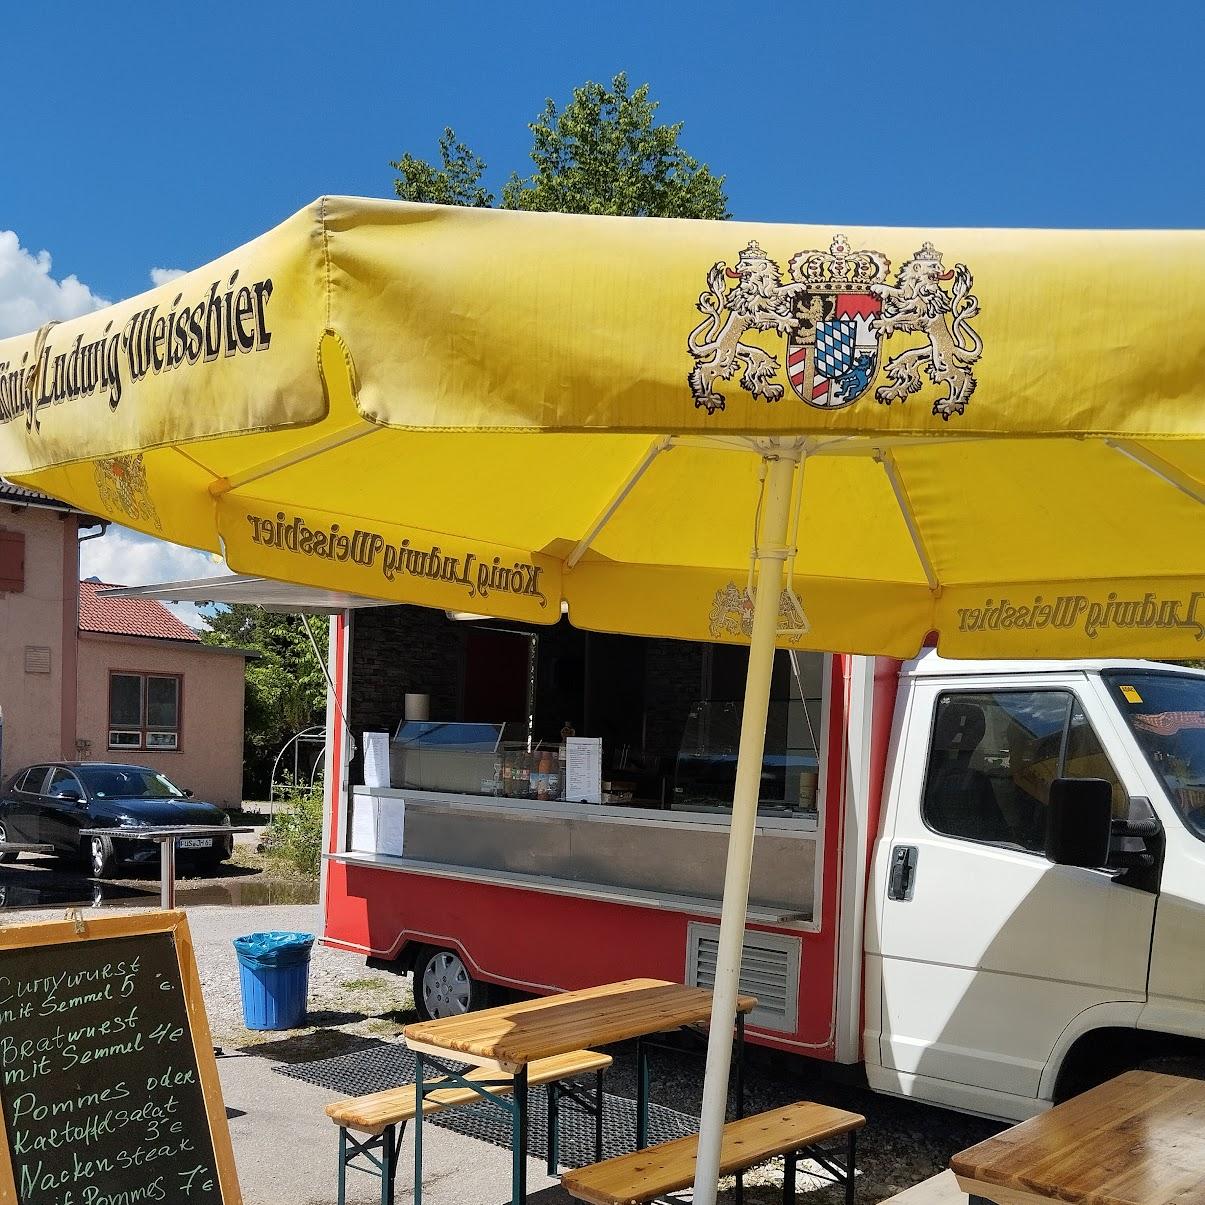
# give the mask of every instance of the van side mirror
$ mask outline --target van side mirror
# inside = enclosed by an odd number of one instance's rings
[[[1045,857],[1054,864],[1090,868],[1104,867],[1108,861],[1112,823],[1112,786],[1107,780],[1057,778],[1051,782],[1045,842]]]
[[[190,799],[194,797],[194,791],[186,787],[183,792],[184,796]]]

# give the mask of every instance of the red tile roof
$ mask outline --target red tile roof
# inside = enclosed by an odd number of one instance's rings
[[[99,591],[112,588],[110,584],[84,580],[80,584],[80,603],[79,626],[81,631],[157,638],[179,641],[200,642],[200,636],[192,629],[176,618],[168,608],[156,600],[137,598],[99,598]]]

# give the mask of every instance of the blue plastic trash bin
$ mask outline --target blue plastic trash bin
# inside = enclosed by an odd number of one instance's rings
[[[285,1030],[299,1027],[306,1017],[310,957],[315,935],[306,933],[275,931],[249,934],[234,940],[240,968],[240,982],[244,1023],[249,1030]]]

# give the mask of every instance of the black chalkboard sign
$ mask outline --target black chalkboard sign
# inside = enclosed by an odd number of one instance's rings
[[[239,1205],[241,1199],[186,917],[174,911],[0,929],[0,1201],[28,1205],[138,1205],[160,1202],[194,1205]]]

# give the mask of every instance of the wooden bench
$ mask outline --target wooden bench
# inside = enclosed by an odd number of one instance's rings
[[[864,1116],[809,1102],[802,1102],[727,1123],[724,1130],[720,1162],[720,1175],[736,1174],[776,1156],[785,1156],[784,1202],[795,1202],[797,1161],[801,1153],[814,1160],[845,1186],[845,1205],[853,1204],[857,1130],[865,1124]],[[691,1136],[567,1172],[560,1179],[570,1195],[591,1205],[642,1205],[666,1194],[690,1187],[694,1182],[698,1137]],[[847,1154],[843,1165],[825,1152],[815,1149],[815,1144],[840,1135],[847,1136]]]
[[[334,1102],[324,1110],[339,1128],[338,1203],[346,1205],[346,1169],[364,1171],[381,1178],[381,1205],[393,1202],[399,1147],[406,1125],[416,1114],[417,1089],[413,1083],[384,1091]],[[595,1159],[602,1156],[603,1112],[602,1076],[612,1063],[611,1056],[587,1050],[579,1050],[530,1063],[528,1070],[528,1085],[548,1085],[548,1174],[557,1174],[560,1100],[567,1096],[593,1116],[595,1123]],[[475,1067],[463,1073],[462,1080],[479,1085],[430,1089],[441,1081],[427,1081],[424,1091],[423,1118],[455,1107],[475,1103],[486,1093],[497,1096],[510,1094],[511,1088],[495,1068]],[[584,1099],[564,1082],[591,1074],[596,1076],[592,1102]],[[349,1130],[368,1136],[363,1141],[349,1135]],[[353,1162],[361,1157],[368,1162]]]

